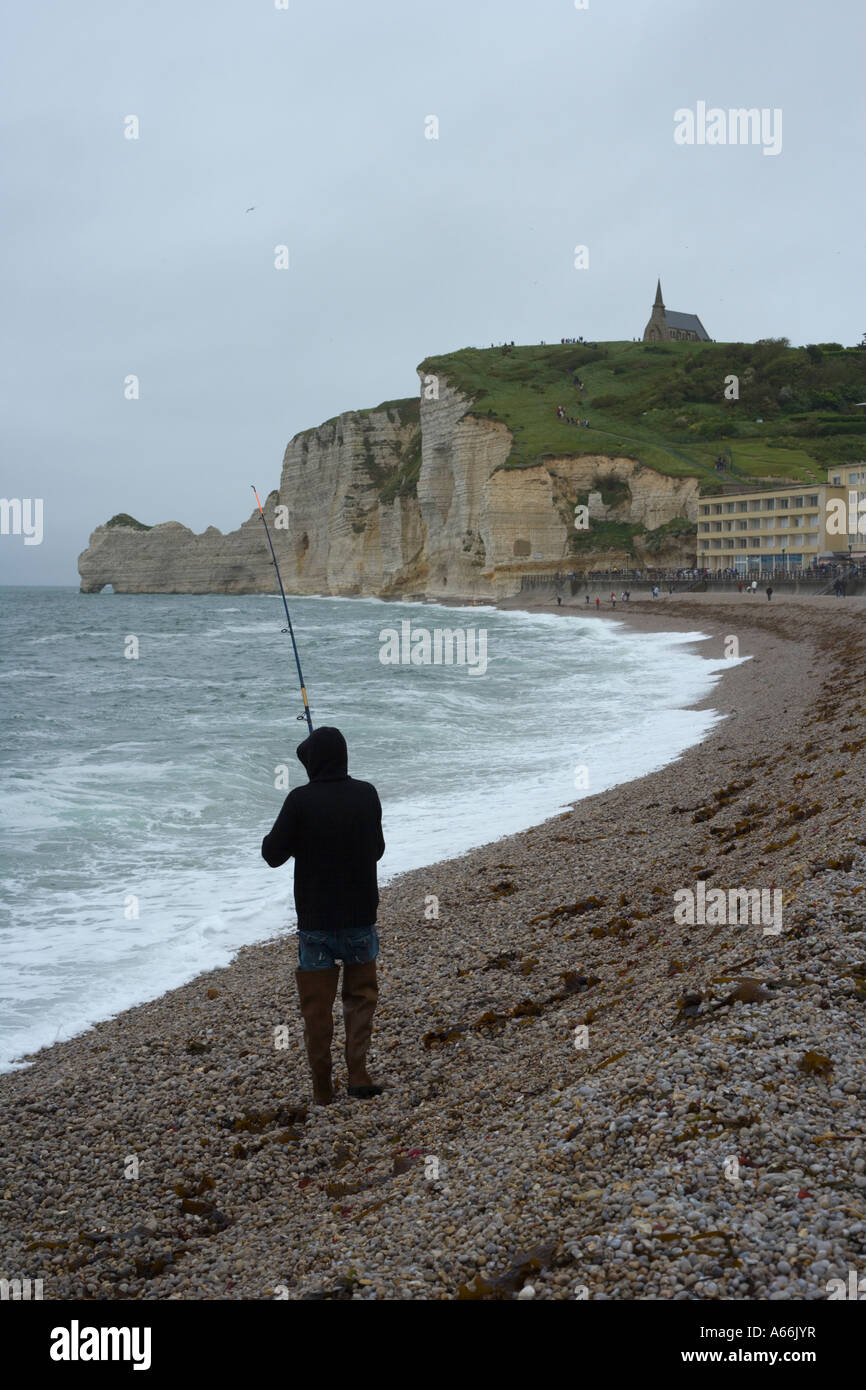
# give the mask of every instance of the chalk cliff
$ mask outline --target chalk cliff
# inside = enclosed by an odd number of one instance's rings
[[[499,598],[518,592],[523,574],[575,570],[623,563],[628,549],[634,563],[693,564],[694,540],[673,538],[656,530],[681,517],[693,522],[697,513],[698,479],[666,476],[628,457],[585,456],[544,457],[531,467],[507,467],[513,439],[506,425],[473,413],[471,400],[442,381],[436,399],[389,402],[373,410],[347,413],[292,438],[285,451],[279,488],[264,503],[287,592],[349,595],[416,596],[444,599]],[[199,535],[174,521],[146,528],[123,516],[95,529],[78,563],[82,592],[97,592],[110,583],[116,592],[245,593],[272,591],[275,577],[257,510],[237,530],[225,535],[212,526]],[[575,506],[585,501],[591,518],[586,533],[575,532]]]

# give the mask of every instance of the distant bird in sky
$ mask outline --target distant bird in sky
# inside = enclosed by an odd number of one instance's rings
[[[246,213],[249,213],[255,210],[255,207],[250,207],[245,210]]]

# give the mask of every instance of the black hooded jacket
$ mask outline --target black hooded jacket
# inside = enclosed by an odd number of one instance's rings
[[[288,795],[272,829],[262,842],[262,856],[271,867],[279,867],[295,856],[294,893],[299,931],[324,931],[362,929],[376,923],[378,901],[377,864],[385,849],[381,823],[381,803],[372,784],[349,777],[347,744],[337,728],[320,727],[298,746],[296,752],[310,779],[306,786],[295,788]]]

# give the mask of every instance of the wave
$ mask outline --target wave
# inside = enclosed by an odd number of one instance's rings
[[[272,874],[260,858],[260,844],[289,789],[306,780],[294,751],[306,734],[290,649],[271,622],[254,621],[258,594],[224,611],[241,617],[221,627],[199,622],[214,604],[171,600],[176,629],[149,634],[146,626],[169,609],[149,596],[128,596],[125,624],[143,637],[139,662],[123,661],[114,623],[68,603],[55,617],[60,636],[81,639],[69,643],[63,702],[34,714],[32,692],[50,671],[51,644],[7,686],[3,814],[12,865],[3,888],[4,944],[11,967],[4,982],[0,1056],[8,1068],[24,1050],[71,1034],[230,960],[241,945],[284,934],[292,928],[291,869]],[[734,662],[699,655],[705,633],[635,634],[615,620],[436,604],[304,595],[291,603],[316,724],[336,723],[347,733],[351,774],[376,783],[385,809],[386,855],[381,865],[381,881],[539,823],[581,797],[662,767],[708,733],[720,717],[710,708],[695,709]],[[379,660],[378,631],[406,618],[415,626],[486,627],[489,670],[476,678],[457,666],[384,667]],[[575,765],[588,768],[589,789],[575,786]],[[125,919],[129,898],[138,899],[138,917]]]

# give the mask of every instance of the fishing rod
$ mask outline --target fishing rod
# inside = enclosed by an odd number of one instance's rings
[[[262,519],[278,581],[286,616],[288,627],[281,632],[288,632],[291,638],[304,707],[304,714],[296,716],[300,720],[305,717],[311,734],[313,731],[311,714],[297,647],[286,597],[270,533],[264,512],[255,486],[251,484]]]

